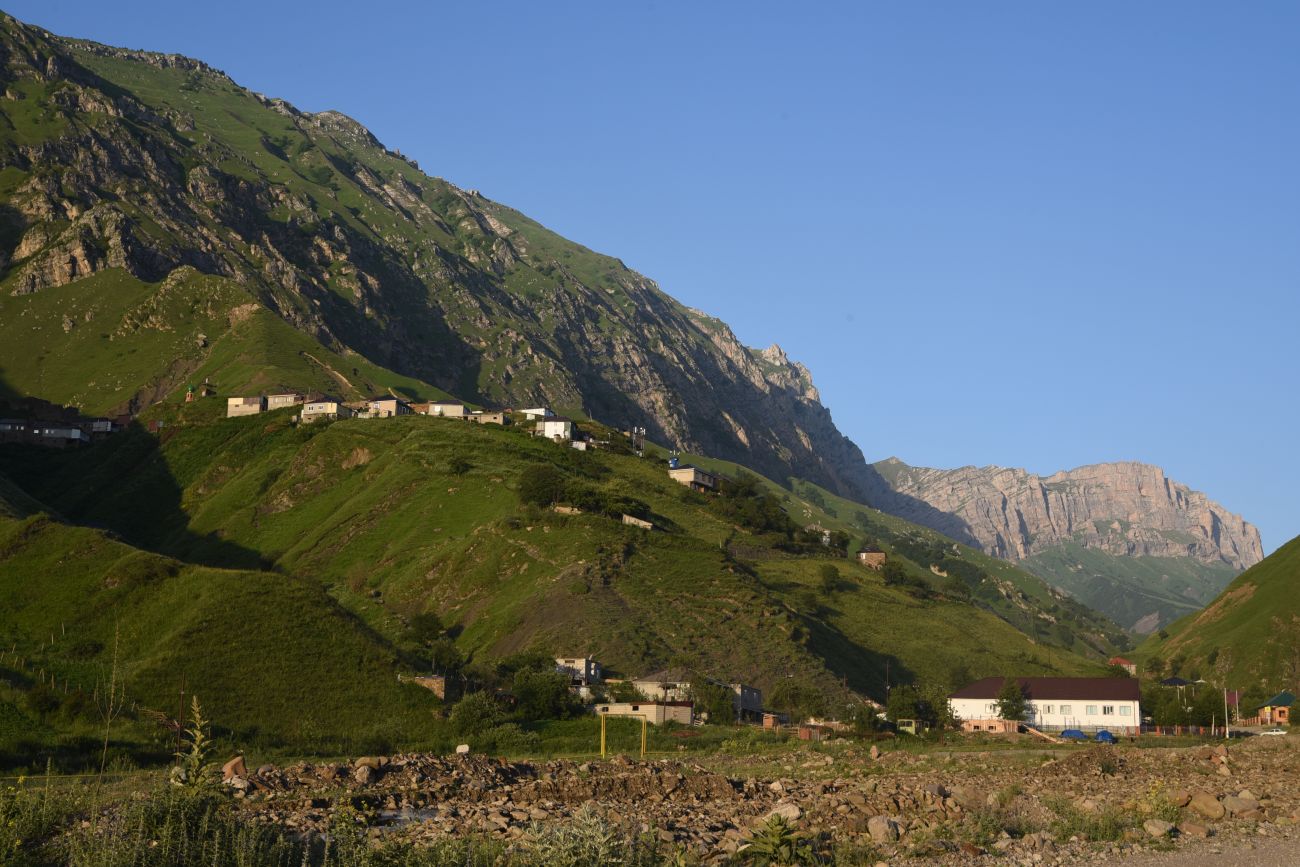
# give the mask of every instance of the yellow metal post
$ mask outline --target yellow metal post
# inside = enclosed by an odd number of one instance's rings
[[[644,715],[642,718],[641,751],[640,755],[643,760],[645,758],[647,749],[647,742],[648,720]]]
[[[606,715],[602,714],[600,716],[600,752],[602,759],[606,757]]]

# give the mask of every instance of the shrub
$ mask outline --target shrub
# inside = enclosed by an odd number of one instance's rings
[[[564,495],[564,477],[555,467],[548,465],[534,465],[525,469],[521,474],[518,486],[518,494],[522,502],[530,505],[547,506],[559,501]]]
[[[476,692],[465,696],[456,703],[448,717],[453,731],[458,735],[465,736],[480,734],[500,724],[504,717],[501,707],[493,697],[486,692]]]

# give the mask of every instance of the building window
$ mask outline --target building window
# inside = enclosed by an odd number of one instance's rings
[[[1097,715],[1097,706],[1093,705],[1086,705],[1086,716],[1093,716]]]
[[[635,712],[639,711],[639,705],[632,705],[631,711]]]
[[[1102,706],[1102,715],[1114,715],[1114,706]]]
[[[1072,707],[1071,705],[1061,705],[1060,713],[1064,715],[1068,715],[1071,713]]]
[[[1131,716],[1131,708],[1128,706],[1120,706],[1119,711],[1119,715],[1124,716]]]
[[[1053,713],[1053,705],[1045,705],[1042,709],[1043,714],[1049,715]]]

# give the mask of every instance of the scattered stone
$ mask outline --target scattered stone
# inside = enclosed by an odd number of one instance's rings
[[[1190,799],[1189,806],[1191,810],[1208,819],[1214,820],[1221,819],[1226,813],[1225,807],[1212,795],[1204,791],[1197,791]]]
[[[459,755],[464,755],[470,753],[470,746],[467,744],[459,744],[455,749],[455,753]]]
[[[764,817],[764,821],[774,816],[779,816],[790,822],[794,822],[801,818],[802,814],[801,808],[796,804],[788,802],[781,802]]]
[[[870,817],[867,823],[867,830],[873,842],[896,842],[900,837],[900,826],[894,819],[881,815]]]
[[[1184,836],[1203,839],[1209,837],[1209,831],[1208,827],[1202,824],[1191,822],[1183,822],[1178,827],[1179,833]]]
[[[1159,819],[1152,818],[1145,821],[1143,826],[1145,831],[1151,836],[1155,838],[1162,838],[1171,834],[1175,829],[1174,823]]]

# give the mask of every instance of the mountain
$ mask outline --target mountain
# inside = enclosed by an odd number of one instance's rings
[[[1201,612],[1185,617],[1149,637],[1138,650],[1147,670],[1157,675],[1174,674],[1193,680],[1201,678],[1236,688],[1258,688],[1268,695],[1283,689],[1295,690],[1300,683],[1300,538],[1295,538],[1237,577]]]
[[[1130,462],[1091,465],[1042,477],[1017,468],[990,467],[947,470],[912,467],[894,458],[875,464],[889,488],[882,495],[884,508],[1022,566],[1134,630],[1147,633],[1209,602],[1235,575],[1263,559],[1258,529],[1204,495],[1171,479],[1158,467]]]
[[[374,385],[426,397],[448,393],[485,405],[547,405],[614,424],[644,426],[655,441],[741,461],[778,480],[795,475],[860,498],[873,476],[857,446],[838,432],[806,369],[775,346],[759,351],[743,346],[724,323],[680,304],[619,261],[568,241],[512,209],[433,177],[339,112],[308,113],[250,91],[200,61],[61,38],[4,16],[0,30],[0,394],[32,395],[98,412],[137,411],[206,377],[224,395],[311,381],[355,397]]]

